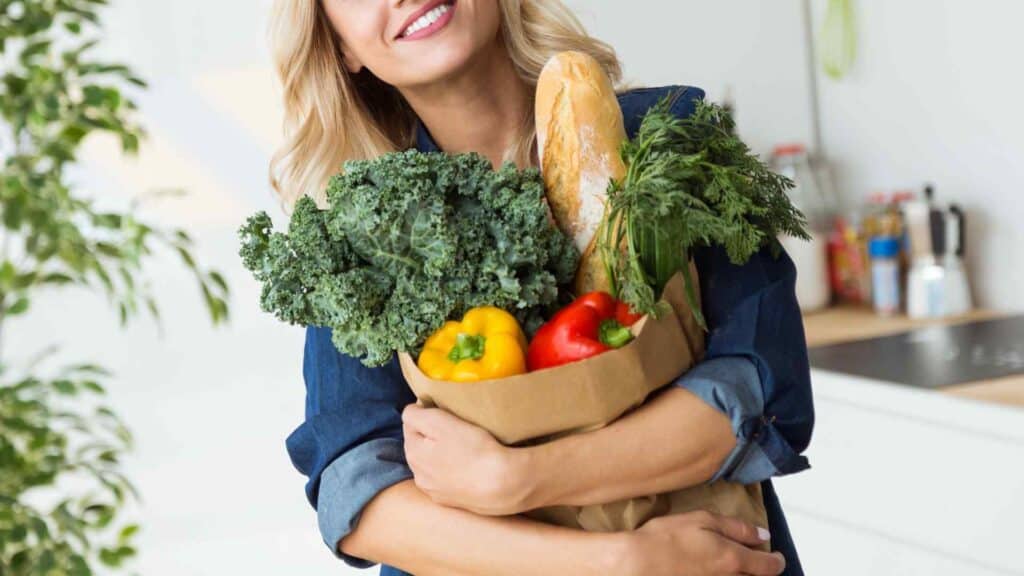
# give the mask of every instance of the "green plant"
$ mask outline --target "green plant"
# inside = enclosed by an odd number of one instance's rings
[[[628,303],[638,313],[657,313],[657,301],[670,277],[681,271],[684,277],[688,302],[699,325],[707,326],[696,300],[696,289],[688,264],[697,247],[722,246],[733,264],[741,265],[766,245],[780,251],[778,236],[785,234],[808,240],[804,215],[792,205],[786,193],[794,183],[769,169],[735,133],[735,123],[727,110],[717,104],[699,101],[693,114],[683,119],[672,113],[670,96],[665,96],[646,113],[635,137],[623,143],[619,151],[628,171],[622,181],[612,181],[608,189],[608,213],[599,231],[599,245],[615,295]]]
[[[91,55],[100,35],[99,11],[107,0],[0,0],[0,165],[0,476],[0,575],[91,574],[100,564],[115,569],[135,553],[133,537],[138,528],[118,516],[135,489],[120,470],[120,460],[131,445],[131,435],[117,415],[104,405],[103,379],[110,377],[104,368],[88,363],[50,368],[41,374],[57,349],[51,346],[16,369],[1,353],[9,319],[26,313],[40,292],[82,286],[106,295],[123,325],[144,309],[159,322],[159,311],[144,270],[158,246],[175,252],[196,279],[214,325],[228,320],[228,287],[221,275],[196,264],[193,241],[184,230],[153,227],[139,219],[136,201],[122,211],[101,210],[75,190],[68,172],[84,139],[95,133],[117,137],[125,154],[136,153],[143,134],[130,93],[146,86],[126,65],[106,62]]]

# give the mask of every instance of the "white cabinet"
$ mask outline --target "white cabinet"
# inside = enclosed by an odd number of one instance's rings
[[[775,482],[805,569],[808,575],[937,576],[1024,575],[1024,410],[958,398],[933,392],[814,370],[813,377],[816,412],[815,431],[807,455],[813,468],[800,474],[779,479]]]

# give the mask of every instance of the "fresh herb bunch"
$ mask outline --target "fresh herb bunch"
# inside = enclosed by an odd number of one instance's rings
[[[804,215],[791,204],[786,191],[795,186],[791,180],[770,170],[739,138],[733,135],[735,124],[728,111],[718,105],[700,101],[691,117],[681,118],[671,112],[670,96],[664,97],[646,113],[636,136],[622,145],[619,151],[628,171],[621,182],[613,180],[608,187],[608,212],[599,232],[599,244],[614,294],[642,313],[658,314],[657,300],[669,279],[679,271],[684,274],[687,298],[700,326],[707,327],[695,295],[695,288],[688,264],[695,248],[722,245],[733,263],[742,264],[765,245],[771,245],[778,256],[780,233],[809,240]]]
[[[426,338],[448,320],[481,305],[497,306],[515,314],[528,333],[539,327],[548,311],[558,303],[559,289],[572,281],[580,256],[570,240],[556,228],[544,203],[544,185],[537,168],[519,170],[509,161],[496,171],[485,157],[477,153],[453,154],[407,150],[368,160],[349,161],[328,185],[328,209],[320,210],[308,196],[296,202],[287,234],[272,231],[271,219],[263,211],[249,218],[240,230],[243,263],[262,284],[261,308],[292,324],[332,327],[334,346],[372,366],[387,364],[395,350],[417,353]]]

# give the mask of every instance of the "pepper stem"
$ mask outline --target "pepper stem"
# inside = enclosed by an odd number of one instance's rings
[[[457,363],[464,360],[478,360],[484,356],[486,339],[483,335],[477,334],[458,333],[455,344],[451,349],[448,355],[448,359],[454,363]]]
[[[612,348],[619,348],[630,342],[633,338],[631,331],[614,319],[606,319],[601,323],[599,331],[599,340],[604,344]]]

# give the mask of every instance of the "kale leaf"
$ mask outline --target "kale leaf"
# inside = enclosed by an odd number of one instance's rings
[[[424,340],[447,320],[460,316],[473,306],[497,306],[515,314],[528,333],[534,331],[558,302],[561,289],[571,283],[580,257],[571,241],[557,229],[544,202],[544,183],[537,168],[519,170],[509,161],[496,171],[485,157],[477,153],[453,154],[409,150],[386,154],[376,159],[347,161],[341,173],[332,178],[327,188],[328,209],[321,210],[306,196],[295,204],[287,234],[273,231],[270,218],[263,211],[250,217],[240,229],[242,263],[262,285],[260,307],[287,323],[331,327],[334,346],[343,352],[360,358],[368,367],[388,363],[394,351],[418,352]]]

